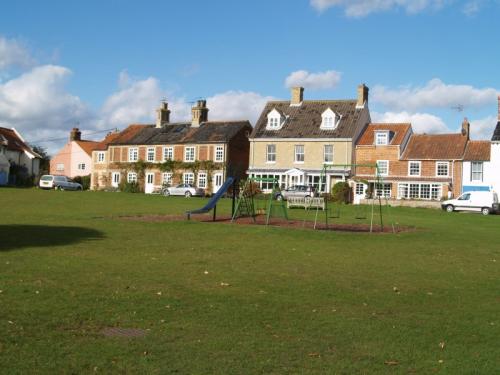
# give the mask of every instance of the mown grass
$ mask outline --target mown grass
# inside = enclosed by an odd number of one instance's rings
[[[70,192],[0,189],[0,373],[82,373],[277,374],[291,373],[310,374],[497,374],[500,367],[500,216],[485,217],[473,214],[449,214],[433,210],[395,208],[390,211],[398,223],[418,227],[418,231],[391,235],[330,232],[268,227],[188,222],[145,222],[118,219],[121,215],[178,214],[201,206],[204,200],[116,193]],[[148,332],[144,338],[109,338],[100,334],[104,327],[140,328]],[[353,207],[345,207],[340,221],[356,222]],[[230,201],[219,204],[219,214],[229,213]],[[303,210],[290,210],[291,217],[303,218]]]

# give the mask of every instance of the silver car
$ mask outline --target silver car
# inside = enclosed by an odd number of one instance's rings
[[[75,182],[70,178],[66,176],[58,175],[43,175],[40,179],[39,183],[39,187],[43,189],[69,190],[84,190],[81,184]]]
[[[168,187],[162,191],[165,196],[168,196],[172,195],[189,197],[194,196],[202,196],[206,195],[204,189],[199,188],[195,188],[193,185],[189,184],[180,184],[174,187]]]
[[[277,193],[275,198],[278,200],[285,200],[291,197],[299,197],[303,198],[308,197],[315,197],[317,194],[316,190],[313,186],[301,185],[296,185],[289,188],[282,190],[281,192]]]

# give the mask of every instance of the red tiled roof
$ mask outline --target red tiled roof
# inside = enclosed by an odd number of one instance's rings
[[[90,157],[91,155],[93,150],[95,150],[99,143],[99,142],[83,140],[79,140],[81,141],[75,141]]]
[[[490,159],[491,145],[490,141],[469,141],[465,151],[464,160],[471,161],[489,161]]]
[[[406,136],[411,130],[411,124],[407,123],[373,123],[368,125],[359,140],[357,144],[360,145],[374,145],[375,131],[385,130],[391,132],[391,138],[390,145],[401,145]]]
[[[402,156],[402,160],[459,160],[463,158],[468,139],[467,137],[458,133],[456,134],[435,134],[431,135],[425,134],[413,134],[410,139],[405,151]]]
[[[36,156],[37,157],[41,157],[32,150],[30,146],[25,143],[16,133],[13,128],[11,129],[0,127],[0,134],[6,139],[7,143],[7,149],[14,151],[22,152],[26,151]]]
[[[130,140],[142,130],[146,128],[153,127],[154,125],[132,124],[120,132],[116,132],[110,133],[100,142],[96,146],[95,150],[106,150],[109,144],[119,144],[126,143]]]

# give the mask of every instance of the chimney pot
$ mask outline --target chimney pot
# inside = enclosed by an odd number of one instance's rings
[[[70,133],[70,141],[80,141],[81,139],[81,133],[79,129],[80,128],[73,128]]]
[[[368,105],[369,89],[365,84],[362,84],[358,86],[358,96],[357,101],[356,108],[364,108]]]
[[[292,87],[291,90],[291,100],[290,104],[293,105],[299,105],[301,104],[303,100],[303,96],[304,88],[302,87]]]

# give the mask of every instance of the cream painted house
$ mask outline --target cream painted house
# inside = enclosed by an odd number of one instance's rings
[[[291,101],[271,101],[267,103],[250,137],[250,156],[248,174],[252,177],[273,177],[279,179],[281,186],[307,185],[320,186],[320,175],[325,164],[331,164],[321,186],[323,191],[328,192],[337,181],[344,181],[354,173],[354,169],[349,165],[354,163],[354,144],[370,121],[370,115],[368,107],[368,88],[362,84],[358,88],[358,98],[353,100],[303,100],[304,89],[300,87],[293,87]],[[260,186],[265,192],[272,187],[264,182]]]

